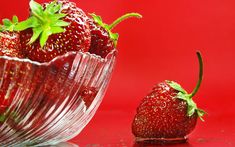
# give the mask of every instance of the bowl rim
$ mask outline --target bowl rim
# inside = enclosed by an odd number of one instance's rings
[[[101,62],[108,62],[106,61],[110,60],[110,56],[115,56],[117,51],[117,49],[112,50],[105,58],[103,58],[100,56],[96,54],[93,54],[89,52],[75,51],[70,51],[62,55],[60,55],[47,62],[41,62],[30,60],[32,59],[24,58],[13,57],[5,56],[0,56],[0,59],[3,59],[11,61],[15,61],[24,63],[28,63],[39,66],[47,66],[65,57],[67,57],[71,55],[79,54],[83,56],[88,56],[94,58],[95,58]]]

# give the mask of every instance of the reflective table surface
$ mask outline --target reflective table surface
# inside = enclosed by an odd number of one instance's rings
[[[110,110],[110,111],[101,109],[103,110],[99,110],[94,118],[82,132],[79,136],[75,137],[73,140],[69,141],[82,147],[114,147],[130,147],[153,146],[158,146],[156,145],[146,145],[136,144],[134,137],[131,132],[131,126],[132,120],[136,112],[116,110]],[[169,145],[165,145],[172,147],[235,147],[235,114],[231,113],[232,114],[218,114],[214,115],[209,113],[205,118],[205,122],[198,121],[196,129],[189,135],[189,139],[187,143],[183,144]]]

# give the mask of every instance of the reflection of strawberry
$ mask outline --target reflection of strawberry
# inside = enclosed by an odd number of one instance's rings
[[[104,58],[106,57],[108,53],[109,53],[116,48],[118,38],[118,34],[116,33],[112,33],[111,30],[118,24],[125,19],[129,18],[130,17],[138,17],[138,18],[142,17],[140,14],[136,13],[130,13],[121,17],[115,21],[110,25],[104,24],[101,18],[101,17],[94,14],[91,14],[91,15],[93,19],[89,19],[89,23],[91,31],[91,46],[89,52],[92,53],[99,55]]]
[[[21,42],[24,53],[29,59],[41,62],[46,62],[51,60],[57,56],[62,55],[69,51],[88,51],[90,44],[90,32],[88,23],[86,21],[86,16],[84,12],[80,9],[75,6],[75,4],[64,0],[60,0],[57,4],[55,1],[48,4],[44,4],[45,8],[32,0],[30,3],[31,12],[32,16],[25,21],[21,22],[17,24],[14,30],[21,31]]]
[[[175,141],[170,139],[183,138],[191,132],[195,127],[198,117],[202,117],[204,115],[204,111],[197,108],[196,103],[191,99],[196,93],[201,83],[202,77],[202,61],[200,53],[197,53],[200,63],[200,75],[198,83],[194,91],[190,95],[178,84],[172,81],[167,81],[160,83],[154,87],[150,93],[143,99],[137,110],[137,113],[133,122],[132,126],[132,130],[133,134],[137,137],[137,141],[146,140],[158,140],[168,139],[173,142]]]
[[[17,92],[21,91],[24,84],[27,85],[27,84],[32,81],[25,81],[24,79],[27,74],[25,71],[30,67],[26,65],[24,66],[20,63],[18,61],[10,60],[6,61],[5,59],[0,59],[1,68],[2,67],[4,66],[5,67],[0,69],[0,73],[2,74],[3,79],[1,80],[0,89],[0,116],[3,117],[3,115],[9,115],[5,113],[8,109],[16,97],[19,98],[19,94],[17,97]]]
[[[85,104],[88,108],[92,103],[97,94],[98,90],[97,92],[96,88],[92,87],[84,87],[86,86],[82,87],[80,91],[80,95],[82,99],[85,103]]]

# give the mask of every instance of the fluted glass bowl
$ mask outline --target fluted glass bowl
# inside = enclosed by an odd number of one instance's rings
[[[75,52],[70,52],[62,56],[56,58],[50,62],[46,63],[41,63],[35,62],[25,59],[12,58],[4,56],[0,57],[0,98],[1,102],[0,111],[0,147],[31,146],[41,146],[52,145],[69,140],[79,134],[83,128],[84,128],[94,115],[101,102],[106,90],[115,63],[116,51],[113,51],[104,59],[98,56],[89,53]]]

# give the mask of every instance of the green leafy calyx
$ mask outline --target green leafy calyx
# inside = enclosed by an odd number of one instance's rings
[[[192,93],[188,94],[186,90],[185,90],[177,83],[173,81],[166,81],[167,84],[174,89],[178,91],[178,93],[175,98],[177,98],[186,101],[188,107],[187,108],[187,115],[190,116],[194,115],[195,113],[196,112],[199,118],[203,121],[204,121],[202,117],[203,117],[205,113],[206,112],[201,109],[198,108],[196,104],[192,99],[193,97],[197,92],[201,84],[202,79],[203,75],[203,63],[202,58],[200,52],[197,52],[197,56],[198,56],[200,70],[199,71],[199,79],[195,88]]]
[[[116,20],[110,25],[107,24],[103,22],[102,18],[99,16],[93,13],[91,14],[90,14],[95,22],[102,27],[108,32],[110,37],[113,41],[115,45],[115,47],[117,46],[117,42],[119,37],[118,33],[112,33],[112,31],[111,30],[121,22],[124,20],[129,18],[132,17],[142,18],[142,16],[140,14],[136,13],[129,13],[122,16]]]
[[[63,27],[65,27],[69,25],[69,23],[62,20],[66,15],[67,14],[61,13],[60,14],[61,7],[62,5],[54,1],[47,5],[45,9],[44,10],[43,6],[36,2],[32,0],[30,1],[31,15],[28,19],[17,24],[14,29],[16,31],[21,31],[25,30],[29,28],[32,28],[33,32],[33,35],[30,40],[29,43],[30,44],[34,42],[38,39],[40,39],[40,44],[42,48],[46,43],[50,35],[64,32],[65,31]]]
[[[14,15],[12,19],[13,20],[5,19],[2,20],[3,24],[3,25],[0,26],[0,31],[10,31],[10,32],[14,31],[15,28],[18,23],[18,17]]]

